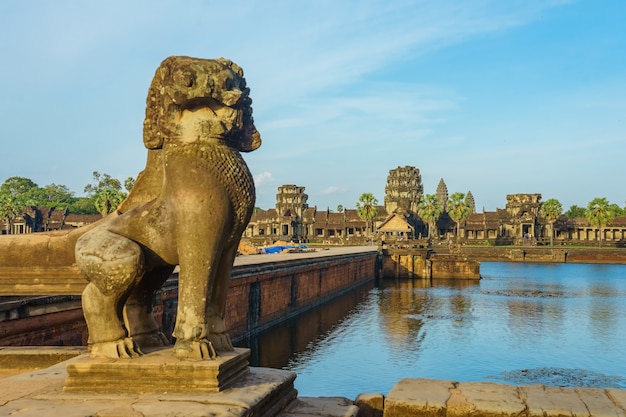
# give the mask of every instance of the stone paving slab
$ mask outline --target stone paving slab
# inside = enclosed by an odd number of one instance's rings
[[[621,409],[626,410],[626,391],[624,390],[608,389],[606,391],[608,396],[614,401],[616,405],[618,405]]]
[[[589,411],[574,389],[536,385],[524,386],[520,388],[521,396],[527,406],[527,413],[528,417],[542,417],[546,416],[563,417],[576,417],[589,416]]]
[[[399,416],[432,417],[445,417],[446,413],[446,404],[451,395],[450,389],[454,388],[454,382],[446,380],[416,379],[402,379],[394,386],[385,399],[384,414],[385,417]]]
[[[406,417],[410,416],[437,417],[626,417],[626,390],[589,388],[568,388],[539,385],[519,386],[480,382],[462,382],[422,379],[405,379],[398,382],[384,399],[383,417]]]
[[[385,396],[380,393],[362,393],[357,396],[354,402],[359,408],[359,417],[383,417],[384,404]]]
[[[4,415],[2,406],[12,401],[34,395],[62,390],[67,375],[65,369],[65,361],[48,368],[21,373],[0,380],[0,415]]]
[[[464,414],[464,408],[458,412],[450,409],[450,400],[448,403],[447,412],[447,416],[455,415],[464,416],[474,413],[479,409],[481,416],[489,417],[516,417],[522,414],[525,409],[525,405],[519,396],[518,388],[514,386],[508,385],[484,382],[470,383],[460,382],[455,390],[458,394],[464,398],[469,406],[469,412]]]
[[[575,389],[582,401],[586,406],[590,414],[597,417],[626,417],[626,411],[618,406],[609,396],[606,390],[597,388],[590,388],[586,389]]]

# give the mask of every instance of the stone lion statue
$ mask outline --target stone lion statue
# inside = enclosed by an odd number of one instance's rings
[[[82,302],[89,333],[89,345],[92,355],[119,358],[139,356],[145,348],[168,345],[168,340],[160,331],[152,313],[153,296],[179,264],[178,310],[174,333],[176,355],[182,358],[211,359],[220,351],[234,350],[223,321],[230,274],[239,242],[252,213],[255,201],[255,190],[252,177],[240,153],[257,149],[262,142],[253,122],[251,104],[242,69],[227,59],[210,60],[185,57],[169,57],[163,61],[157,70],[148,92],[143,140],[148,150],[147,166],[139,175],[132,191],[115,213],[92,225],[74,231],[11,237],[1,242],[7,253],[7,265],[25,266],[26,262],[20,253],[35,254],[55,265],[76,264],[88,282],[83,293]]]
[[[171,57],[164,60],[156,72],[148,93],[144,131],[144,144],[149,149],[146,169],[139,175],[134,190],[120,207],[120,214],[92,228],[77,239],[75,247],[75,261],[89,282],[83,293],[83,308],[89,331],[89,343],[92,354],[109,357],[130,357],[140,354],[143,347],[167,345],[167,340],[160,332],[152,314],[152,301],[154,294],[170,275],[175,265],[179,265],[178,311],[173,335],[176,339],[174,351],[181,358],[214,358],[219,350],[234,350],[223,322],[228,285],[238,244],[252,213],[255,201],[255,190],[252,177],[240,153],[257,149],[262,141],[253,123],[251,101],[241,67],[225,59],[209,60],[184,57]]]

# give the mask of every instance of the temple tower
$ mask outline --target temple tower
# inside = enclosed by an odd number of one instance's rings
[[[278,187],[278,192],[276,195],[276,209],[279,215],[287,215],[294,214],[299,217],[302,217],[304,211],[308,206],[307,201],[308,195],[304,193],[305,187],[301,186],[292,185],[283,185]]]
[[[506,196],[507,199],[506,210],[510,216],[509,223],[514,236],[521,236],[525,238],[535,238],[538,234],[538,219],[541,206],[541,194],[511,194]]]
[[[302,219],[304,212],[308,207],[307,201],[308,195],[304,193],[305,187],[290,184],[278,186],[278,192],[276,196],[276,212],[281,217],[280,234],[286,238],[296,237],[303,234]]]
[[[441,178],[436,190],[436,195],[437,199],[440,203],[444,211],[446,211],[447,202],[448,198],[448,190],[443,178]]]
[[[385,194],[384,203],[386,211],[390,214],[399,210],[411,213],[415,213],[419,202],[423,194],[423,187],[420,172],[418,168],[410,166],[405,166],[390,170],[387,180],[387,184],[385,188]]]
[[[471,192],[472,191],[468,191],[466,195],[466,200],[471,209],[471,213],[476,213],[476,209],[475,202],[473,195]]]

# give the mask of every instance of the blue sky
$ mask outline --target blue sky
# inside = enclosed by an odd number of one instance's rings
[[[624,167],[626,160],[626,2],[622,0],[525,0],[403,1],[387,0],[333,1],[250,0],[206,1],[0,1],[0,141],[0,181],[15,175],[30,178],[40,185],[65,184],[79,196],[95,170],[120,179],[136,175],[146,165],[141,133],[147,89],[157,66],[166,56],[228,57],[243,67],[253,98],[255,121],[264,141],[261,149],[244,155],[257,183],[257,206],[273,208],[279,184],[305,185],[310,204],[320,208],[353,207],[360,194],[371,191],[382,204],[387,173],[398,166],[418,166],[426,193],[434,193],[442,177],[450,192],[473,192],[478,210],[504,208],[507,193],[538,193],[561,201],[565,209],[574,204],[584,206],[595,197],[605,197],[621,206],[625,206]]]

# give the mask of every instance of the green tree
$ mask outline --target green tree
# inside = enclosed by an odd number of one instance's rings
[[[97,210],[101,215],[105,216],[110,213],[112,213],[123,200],[127,195],[123,192],[110,189],[104,189],[94,195],[93,202]]]
[[[460,223],[468,218],[472,211],[472,209],[469,203],[466,199],[465,194],[460,192],[454,192],[449,198],[446,205],[448,214],[452,220],[456,222],[456,233],[458,239],[460,230]]]
[[[431,238],[433,237],[433,232],[436,228],[436,222],[439,218],[443,211],[443,208],[441,203],[437,196],[433,194],[426,194],[420,201],[418,205],[418,214],[422,220],[428,224],[428,237]]]
[[[359,198],[359,200],[356,204],[356,208],[358,216],[366,222],[366,233],[368,238],[372,228],[371,223],[377,214],[377,210],[376,206],[378,203],[378,201],[372,193],[363,193]]]
[[[586,219],[593,225],[599,229],[599,233],[598,246],[601,247],[605,227],[612,221],[615,216],[611,209],[610,204],[606,198],[594,198],[588,205],[585,214]]]
[[[95,206],[92,198],[84,197],[77,197],[72,199],[72,201],[68,207],[70,212],[76,214],[99,214],[99,213]]]
[[[117,207],[126,197],[127,193],[123,192],[121,182],[117,179],[113,178],[108,174],[101,174],[97,171],[93,171],[94,184],[89,184],[85,186],[84,191],[92,200],[94,205],[100,214],[104,216],[114,211]]]
[[[554,228],[554,224],[558,218],[562,215],[562,204],[556,199],[552,198],[545,201],[540,208],[540,212],[543,217],[547,220],[550,225],[550,245],[553,246]]]
[[[109,189],[117,191],[121,191],[122,187],[121,183],[118,179],[112,178],[108,173],[100,174],[97,170],[92,173],[95,184],[89,184],[84,187],[84,192],[89,195],[93,195],[105,189]]]
[[[622,216],[624,216],[625,213],[623,208],[621,208],[618,204],[614,203],[610,203],[610,208],[613,213],[615,217]]]
[[[15,217],[23,213],[26,202],[25,198],[23,196],[11,194],[10,192],[4,191],[0,191],[0,216],[6,223],[6,233],[11,235],[13,228]]]
[[[578,218],[584,218],[585,216],[586,209],[582,207],[580,207],[576,205],[572,205],[565,214],[565,216],[571,219]]]
[[[134,186],[136,180],[132,177],[128,177],[124,182],[124,187],[128,193],[131,191]]]
[[[38,188],[38,185],[28,178],[16,176],[14,176],[6,179],[0,187],[0,191],[9,193],[13,195],[17,195],[30,196],[35,193]]]
[[[43,190],[35,183],[31,179],[23,177],[13,176],[14,177],[7,178],[1,186],[0,184],[0,191],[7,193],[13,196],[18,197],[20,201],[24,203],[24,205],[40,205],[43,200]]]
[[[69,206],[74,202],[75,198],[73,197],[74,193],[69,190],[65,185],[57,185],[53,183],[43,187],[41,190],[42,200],[40,200],[39,205],[42,205],[53,208],[65,208]]]
[[[11,233],[13,229],[14,219],[24,212],[24,208],[29,205],[33,205],[37,204],[37,198],[41,191],[36,183],[34,183],[31,179],[23,177],[14,176],[6,179],[0,186],[0,216],[6,223],[7,229],[7,233]]]
[[[342,213],[344,210],[344,209],[343,205],[339,204],[337,207],[337,211],[338,213]]]

